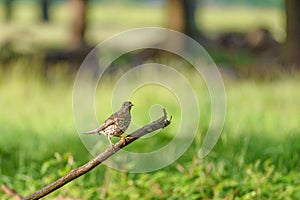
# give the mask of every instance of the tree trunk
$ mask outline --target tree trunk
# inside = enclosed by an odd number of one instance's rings
[[[197,7],[197,0],[167,0],[167,28],[181,32],[186,34],[194,38],[197,38],[202,36],[196,24],[195,19],[195,15]]]
[[[49,0],[41,0],[41,4],[42,16],[42,21],[47,22],[49,21],[49,2],[50,4]]]
[[[5,17],[5,21],[7,22],[11,21],[12,16],[13,4],[13,0],[6,0],[4,1]]]
[[[283,54],[285,60],[288,65],[293,66],[300,67],[300,1],[298,0],[285,0],[286,14],[286,32],[287,36]]]
[[[73,15],[72,18],[72,28],[71,26],[72,31],[72,35],[70,47],[73,49],[75,48],[79,48],[86,45],[84,38],[86,29],[86,20],[87,2],[89,1],[85,0],[70,0],[71,7],[71,11]]]

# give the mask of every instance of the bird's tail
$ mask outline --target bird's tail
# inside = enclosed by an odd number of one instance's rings
[[[95,134],[99,132],[99,129],[98,128],[93,130],[85,132],[83,133],[85,134]]]

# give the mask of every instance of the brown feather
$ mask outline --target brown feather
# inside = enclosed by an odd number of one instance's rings
[[[96,134],[94,133],[102,134],[106,135],[111,145],[112,145],[111,138],[112,136],[119,137],[126,131],[130,123],[131,119],[130,111],[133,104],[129,101],[125,101],[120,109],[120,110],[113,114],[106,120],[97,128],[93,130],[84,133],[87,134]]]
[[[95,134],[100,132],[101,131],[114,123],[116,122],[113,120],[114,113],[113,115],[112,115],[106,120],[97,128],[93,130],[83,133],[86,134]]]

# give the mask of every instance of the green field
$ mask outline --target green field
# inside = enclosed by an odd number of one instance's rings
[[[198,135],[193,144],[183,156],[170,166],[155,172],[138,174],[126,173],[100,166],[86,175],[74,181],[50,196],[61,196],[84,199],[97,199],[104,196],[110,199],[122,198],[165,199],[196,199],[200,198],[209,199],[271,199],[275,198],[284,199],[296,199],[300,198],[299,154],[300,146],[299,112],[300,108],[298,101],[300,94],[298,90],[299,77],[283,77],[273,81],[235,80],[225,80],[227,96],[227,116],[222,135],[217,145],[206,158],[200,160],[198,156],[201,140]],[[0,169],[1,177],[0,182],[9,185],[23,195],[33,192],[48,183],[63,175],[71,169],[88,161],[91,157],[81,142],[76,131],[72,113],[72,96],[73,78],[63,73],[54,73],[47,79],[42,78],[37,69],[28,71],[26,64],[20,61],[15,63],[11,70],[1,71],[0,94],[1,113],[0,117],[1,137],[0,143],[1,161]],[[133,111],[133,118],[138,119],[148,115],[143,108],[153,101],[160,102],[164,95],[158,99],[153,97],[149,92],[134,95],[132,100],[136,105]],[[156,145],[171,139],[165,136],[176,128],[177,104],[171,100],[164,100],[167,109],[174,117],[173,123],[164,132],[156,135],[152,139]],[[202,109],[201,118],[205,123],[200,126],[199,134],[205,132],[209,118],[209,101],[203,100],[199,104]],[[144,146],[138,141],[130,146],[136,152],[144,152]],[[197,89],[200,97],[208,91],[200,85]],[[110,109],[104,114],[98,114],[100,121],[110,113]],[[5,195],[1,194],[1,199],[8,199]],[[139,124],[147,123],[146,119]],[[106,87],[111,87],[108,81]]]
[[[181,157],[169,166],[154,172],[144,173],[126,173],[101,165],[82,177],[77,179],[50,195],[46,199],[198,199],[300,199],[300,133],[299,74],[281,74],[266,80],[248,79],[224,79],[227,98],[226,119],[221,137],[212,152],[203,159],[199,159],[199,150],[202,144],[203,134],[207,129],[210,118],[210,100],[207,90],[200,78],[188,70],[183,72],[197,92],[201,114],[198,133],[193,143]],[[72,111],[72,96],[74,80],[74,74],[70,75],[64,64],[53,67],[46,75],[42,71],[40,58],[27,58],[23,56],[8,63],[0,62],[4,65],[0,69],[0,185],[5,184],[14,189],[23,196],[30,194],[90,160],[92,157],[81,141],[77,132]],[[18,4],[15,20],[10,24],[1,23],[0,45],[11,39],[17,51],[34,53],[46,48],[63,47],[67,44],[69,19],[65,11],[66,5],[53,7],[53,20],[49,25],[39,23],[33,6]],[[111,5],[98,5],[91,8],[90,23],[87,34],[90,42],[98,42],[113,34],[132,28],[144,26],[162,26],[164,17],[162,7],[142,7]],[[200,22],[208,33],[231,30],[246,30],[264,25],[270,28],[275,37],[280,41],[284,36],[282,26],[281,10],[271,9],[231,8],[226,9],[208,8],[203,11],[205,22]],[[141,126],[150,121],[149,110],[151,105],[158,102],[164,105],[173,117],[171,125],[148,140],[150,145],[146,145],[143,140],[132,143],[128,148],[138,153],[157,148],[171,140],[180,123],[180,106],[173,95],[153,86],[138,90],[131,99],[135,105],[132,111],[134,122]],[[112,112],[109,99],[118,75],[106,78],[97,91],[96,97],[105,96],[105,106],[101,107],[96,103],[97,115],[100,123]],[[230,58],[240,64],[244,57]],[[0,192],[0,199],[11,199],[7,195]],[[111,18],[111,9],[118,14]],[[238,13],[240,17],[231,17],[233,12]],[[245,57],[245,61],[254,58]],[[96,12],[99,8],[104,12]],[[105,141],[104,137],[98,138]],[[153,91],[159,91],[153,95]]]

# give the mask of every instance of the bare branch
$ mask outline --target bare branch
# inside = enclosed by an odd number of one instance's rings
[[[22,198],[21,196],[12,189],[7,186],[8,185],[3,184],[1,187],[1,191],[5,194],[6,194],[16,200],[21,200]]]
[[[23,200],[32,200],[41,198],[45,196],[63,186],[69,182],[83,175],[91,170],[116,153],[122,148],[126,146],[134,141],[139,138],[149,133],[167,126],[170,124],[170,120],[167,119],[167,114],[164,108],[163,110],[163,116],[157,120],[133,132],[132,133],[116,143],[113,147],[110,147],[101,153],[84,165],[78,168],[72,170],[67,174],[54,182],[32,194],[24,198]]]

